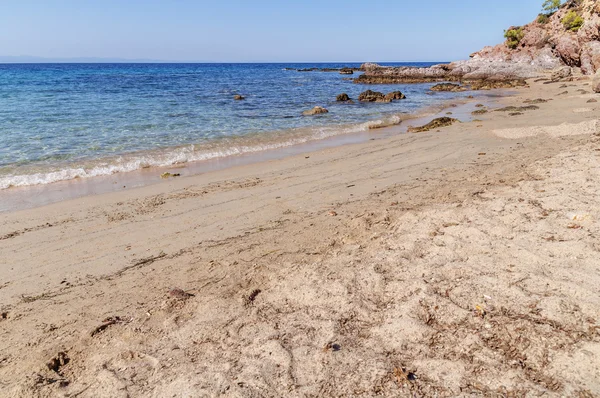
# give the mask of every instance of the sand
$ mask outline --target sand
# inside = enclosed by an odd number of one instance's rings
[[[176,178],[142,188],[74,199],[32,209],[0,214],[0,397],[234,397],[565,396],[600,397],[600,139],[598,109],[586,102],[595,95],[576,93],[577,88],[589,88],[589,80],[571,82],[566,95],[560,84],[535,84],[501,100],[502,106],[521,106],[526,99],[552,99],[519,116],[491,110],[477,120],[419,134],[404,134],[188,177]]]

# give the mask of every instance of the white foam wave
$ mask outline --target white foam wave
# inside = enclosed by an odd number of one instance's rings
[[[377,120],[354,125],[314,128],[271,135],[270,134],[256,135],[252,138],[243,138],[231,139],[229,143],[211,144],[201,147],[190,146],[123,156],[86,165],[74,165],[61,167],[52,171],[5,175],[0,177],[0,190],[15,187],[39,185],[75,179],[111,175],[116,173],[129,172],[151,167],[166,167],[185,163],[278,149],[344,134],[356,133],[369,130],[374,125],[389,122],[389,120]]]

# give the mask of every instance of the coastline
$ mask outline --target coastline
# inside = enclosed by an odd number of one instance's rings
[[[399,134],[396,127],[374,131],[357,142],[298,153],[121,191],[78,197],[36,208],[0,213],[0,292],[2,336],[0,340],[0,396],[166,396],[185,391],[191,395],[272,396],[524,395],[533,392],[553,397],[600,392],[600,295],[597,268],[600,207],[597,202],[600,132],[585,127],[598,120],[597,95],[589,93],[589,80],[544,85],[536,83],[498,100],[502,106],[525,106],[524,101],[543,97],[546,101],[520,115],[491,111],[472,121],[417,134]]]
[[[473,91],[474,98],[456,98],[445,100],[440,103],[423,107],[415,113],[384,115],[379,119],[358,124],[335,127],[328,127],[332,132],[321,138],[307,136],[296,142],[279,144],[275,142],[271,143],[272,148],[250,150],[238,154],[234,153],[197,160],[191,160],[166,166],[145,166],[126,171],[95,175],[83,178],[77,177],[38,184],[8,187],[0,190],[0,213],[36,207],[71,199],[110,192],[114,192],[167,182],[159,177],[163,173],[177,173],[183,178],[226,168],[283,158],[288,156],[299,155],[337,146],[364,142],[368,140],[385,138],[397,134],[407,133],[408,126],[412,124],[418,125],[427,123],[434,118],[443,116],[450,111],[463,122],[472,120],[473,104],[482,103],[487,107],[492,107],[503,97],[508,96],[513,92],[501,89],[487,91]],[[137,157],[146,157],[143,153]],[[131,158],[137,158],[134,153]]]

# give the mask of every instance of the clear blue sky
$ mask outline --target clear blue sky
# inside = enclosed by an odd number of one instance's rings
[[[28,55],[46,57],[98,57],[187,61],[228,62],[404,61],[432,61],[462,59],[485,45],[501,43],[504,28],[530,22],[541,9],[541,0],[246,0],[8,0],[2,2],[0,13],[0,56]]]

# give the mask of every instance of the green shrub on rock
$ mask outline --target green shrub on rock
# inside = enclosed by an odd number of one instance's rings
[[[507,40],[506,41],[507,46],[511,49],[516,49],[518,46],[521,40],[523,39],[524,35],[523,29],[520,27],[515,27],[505,31],[504,36]]]
[[[579,30],[583,24],[585,20],[574,11],[572,10],[565,15],[561,21],[567,30],[573,31],[575,32]]]
[[[539,14],[537,20],[538,23],[543,25],[549,22],[549,16],[546,14]]]

